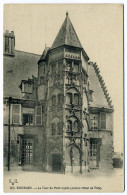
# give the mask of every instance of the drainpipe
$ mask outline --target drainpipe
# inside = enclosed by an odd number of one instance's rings
[[[11,100],[13,98],[9,97],[9,110],[8,123],[8,171],[10,171],[10,114]]]

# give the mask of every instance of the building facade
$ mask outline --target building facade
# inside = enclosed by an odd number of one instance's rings
[[[50,172],[73,173],[82,173],[94,169],[106,170],[112,168],[113,136],[113,115],[114,109],[103,79],[96,63],[90,62],[89,58],[82,46],[67,13],[65,20],[57,35],[53,45],[49,48],[45,48],[42,56],[16,51],[14,52],[14,34],[6,32],[4,36],[5,41],[4,68],[4,119],[4,156],[5,167],[8,167],[8,170],[14,169],[33,170],[37,170]],[[11,75],[12,83],[10,79],[7,74]]]

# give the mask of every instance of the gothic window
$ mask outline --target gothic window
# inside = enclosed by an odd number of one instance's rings
[[[85,72],[83,75],[84,84],[88,83],[87,82],[87,78],[88,78]]]
[[[70,61],[68,61],[66,65],[67,67],[67,71],[72,71],[72,62]]]
[[[56,124],[54,123],[53,122],[51,126],[52,130],[52,135],[55,135],[56,133]]]
[[[56,96],[54,94],[52,97],[52,106],[55,106],[56,104]]]
[[[97,130],[98,128],[98,115],[96,114],[91,114],[90,117],[90,129],[93,130]]]
[[[73,72],[79,72],[79,64],[75,62],[74,63]]]
[[[78,94],[74,94],[74,103],[75,105],[79,105],[79,95]]]
[[[40,79],[40,84],[44,84],[44,76],[41,76]]]
[[[106,129],[106,113],[101,113],[100,116],[101,128],[102,129]]]
[[[57,126],[58,135],[61,135],[63,131],[62,130],[62,124],[63,123],[59,122],[58,121]]]
[[[77,120],[75,121],[74,122],[74,130],[75,132],[79,132],[79,125]]]
[[[56,73],[56,64],[52,64],[52,74],[55,75]]]
[[[67,131],[70,132],[72,131],[72,122],[73,121],[69,120],[67,122]]]
[[[58,106],[61,106],[63,103],[63,95],[62,94],[58,94]]]
[[[12,104],[12,124],[21,124],[21,105],[19,104]]]
[[[35,119],[35,121],[37,125],[41,125],[42,123],[42,107],[40,106],[36,106]]]
[[[72,93],[67,93],[67,104],[72,104]]]

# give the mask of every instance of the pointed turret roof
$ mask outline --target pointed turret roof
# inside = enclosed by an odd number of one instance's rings
[[[75,47],[82,48],[82,46],[79,40],[74,28],[68,15],[68,11],[66,14],[66,17],[62,26],[59,31],[53,44],[51,48],[52,49],[58,47],[62,45],[67,45]]]

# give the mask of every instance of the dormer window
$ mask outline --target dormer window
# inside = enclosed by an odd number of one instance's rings
[[[22,92],[25,93],[29,93],[29,94],[33,93],[33,82],[28,80],[29,81],[22,81],[21,88],[22,88]]]

